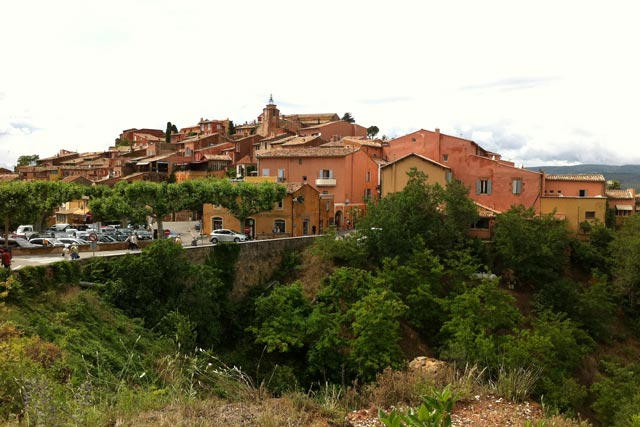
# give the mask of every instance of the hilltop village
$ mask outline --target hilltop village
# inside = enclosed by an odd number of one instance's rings
[[[515,205],[531,208],[538,214],[552,214],[566,221],[576,235],[587,234],[594,223],[605,223],[607,215],[613,215],[618,222],[635,213],[637,201],[634,189],[608,189],[603,174],[559,175],[525,169],[503,159],[499,153],[490,152],[471,140],[423,129],[389,140],[376,138],[376,132],[355,123],[349,113],[341,118],[335,113],[307,114],[282,114],[271,98],[255,121],[235,126],[231,120],[201,119],[195,125],[179,129],[169,123],[166,129],[125,129],[105,152],[75,152],[63,150],[53,157],[38,159],[30,165],[18,166],[15,171],[1,170],[0,180],[60,180],[87,185],[100,184],[112,186],[121,181],[182,181],[208,177],[228,178],[252,182],[271,181],[287,185],[287,197],[272,210],[247,219],[243,231],[253,238],[318,234],[331,225],[339,229],[351,229],[358,217],[365,214],[368,200],[402,190],[408,181],[407,172],[414,167],[428,175],[428,182],[444,185],[454,179],[463,182],[469,189],[469,196],[478,206],[479,218],[471,227],[470,233],[482,238],[489,238],[495,216]],[[207,233],[233,222],[226,209],[205,204],[202,216],[202,232]],[[58,223],[76,223],[86,221],[90,213],[86,204],[78,200],[55,213]]]

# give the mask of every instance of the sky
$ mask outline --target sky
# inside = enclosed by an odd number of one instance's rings
[[[327,0],[311,2],[287,0],[111,0],[107,2],[80,0],[12,0],[3,4],[0,31],[0,167],[13,168],[19,156],[37,154],[42,158],[57,154],[62,149],[77,151],[107,151],[122,131],[131,128],[164,129],[168,120],[180,127],[193,126],[201,119],[232,119],[236,125],[256,119],[272,95],[282,114],[350,112],[360,125],[379,127],[379,136],[396,137],[420,129],[435,130],[473,140],[481,146],[525,167],[597,163],[612,164],[640,164],[640,153],[635,142],[640,94],[640,73],[638,8],[633,1],[533,1]]]

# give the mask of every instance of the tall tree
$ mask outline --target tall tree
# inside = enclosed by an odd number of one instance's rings
[[[23,181],[17,181],[13,182],[0,182],[0,218],[4,226],[4,238],[5,246],[8,246],[8,238],[11,227],[17,223],[30,218],[33,211],[36,207],[36,200],[32,197],[33,193],[29,182]]]
[[[371,126],[367,128],[367,135],[370,139],[374,139],[375,137],[379,132],[379,128],[376,126]]]
[[[231,120],[230,122],[229,120],[229,124],[228,133],[230,135],[234,135],[236,133],[235,128],[234,122]]]
[[[177,133],[178,131],[176,125],[171,123],[172,122],[167,122],[167,124],[165,134],[165,142],[168,144],[172,143],[171,142],[171,134],[173,133]]]
[[[346,112],[341,119],[341,120],[346,122],[349,123],[355,123],[355,119],[354,118],[350,112]]]
[[[39,155],[37,154],[33,154],[35,155],[27,155],[19,156],[17,162],[17,166],[27,166],[39,160]]]
[[[70,184],[59,181],[38,181],[29,182],[33,198],[38,201],[35,206],[32,212],[34,226],[35,230],[41,230],[44,223],[47,217],[53,214],[55,210],[62,204],[69,201],[79,199],[83,196],[85,188],[74,184]]]
[[[123,181],[115,185],[112,192],[104,197],[93,200],[90,205],[93,212],[103,218],[128,218],[138,222],[151,218],[157,222],[158,238],[163,238],[163,217],[182,208],[188,202],[180,184],[162,183],[156,183],[144,181],[138,181],[131,183]]]

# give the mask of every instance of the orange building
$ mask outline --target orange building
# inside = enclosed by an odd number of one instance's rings
[[[306,183],[287,183],[287,192],[285,198],[275,204],[272,210],[256,214],[246,219],[241,228],[238,220],[226,209],[206,203],[203,208],[203,231],[207,236],[213,229],[226,228],[250,235],[254,239],[261,239],[310,235],[322,233],[332,220],[333,204],[332,197],[323,195]],[[246,182],[257,182],[264,181],[263,177]]]
[[[451,168],[448,167],[423,156],[413,153],[411,153],[381,167],[381,172],[380,176],[381,184],[381,196],[384,197],[390,193],[398,192],[402,191],[407,184],[409,179],[408,172],[414,168],[425,173],[429,184],[438,184],[444,187],[451,181],[452,177]]]
[[[317,147],[309,148],[273,150],[257,154],[258,162],[258,172],[261,177],[269,176],[277,178],[278,182],[299,182],[308,183],[322,194],[334,196],[334,224],[339,227],[351,227],[356,215],[364,213],[367,201],[377,195],[379,168],[378,163],[358,147]]]
[[[442,134],[437,128],[434,133],[423,129],[389,141],[384,148],[385,159],[392,162],[411,153],[418,154],[450,168],[454,179],[461,181],[471,189],[469,196],[476,202],[493,210],[503,212],[515,205],[522,205],[539,213],[543,182],[543,177],[541,173],[516,167],[513,162],[502,160],[499,154],[488,152],[473,141]]]

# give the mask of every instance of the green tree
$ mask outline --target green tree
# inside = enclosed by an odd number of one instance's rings
[[[165,142],[168,144],[172,143],[171,142],[171,137],[172,133],[177,133],[178,131],[177,127],[176,125],[171,123],[172,122],[167,122],[165,133]]]
[[[545,215],[536,215],[533,209],[527,209],[522,206],[516,206],[497,217],[494,235],[497,271],[513,274],[518,283],[527,284],[537,286],[561,276],[569,261],[570,233],[565,221],[554,218],[553,214]]]
[[[610,180],[612,181],[607,181],[607,189],[610,190],[619,190],[621,189],[621,185],[619,180]]]
[[[367,128],[367,135],[370,139],[374,139],[375,137],[379,132],[379,128],[376,126],[371,126]]]
[[[231,121],[229,121],[229,125],[228,132],[229,135],[234,135],[236,132],[234,123],[231,119]]]
[[[39,160],[39,156],[38,154],[35,154],[31,155],[27,155],[19,156],[17,162],[17,166],[28,166],[38,161]]]
[[[302,285],[297,282],[288,286],[278,286],[269,294],[258,298],[255,303],[255,325],[247,329],[255,335],[255,342],[266,346],[266,352],[278,352],[285,353],[297,348],[302,348],[307,340],[307,326],[308,318],[311,312],[311,305],[303,293]]]
[[[20,222],[27,222],[32,216],[33,210],[37,208],[30,182],[24,181],[16,181],[12,182],[0,182],[0,218],[4,226],[4,238],[5,246],[8,246],[8,236],[13,226]]]
[[[111,218],[128,218],[138,222],[146,222],[147,217],[156,220],[159,238],[164,238],[163,229],[163,217],[171,213],[182,209],[189,201],[188,194],[184,192],[182,184],[170,183],[155,183],[147,181],[136,181],[132,183],[121,181],[116,185],[111,193],[103,197],[90,201],[90,209],[99,217],[104,219]]]
[[[403,255],[420,238],[435,254],[440,256],[459,247],[461,242],[467,240],[466,233],[477,216],[475,204],[465,195],[466,189],[460,182],[452,182],[444,188],[438,184],[427,184],[427,176],[422,172],[414,168],[408,172],[409,180],[403,191],[389,194],[375,203],[368,204],[367,215],[358,223],[358,229],[366,238],[366,243],[373,260]],[[394,235],[393,239],[387,238]]]
[[[637,262],[640,255],[640,216],[635,215],[626,220],[619,231],[615,235],[614,239],[610,246],[611,250],[612,272],[614,288],[617,294],[622,298],[623,308],[634,317],[640,316],[640,263]]]
[[[341,120],[346,122],[349,123],[355,123],[355,120],[350,112],[345,112],[341,119]]]
[[[494,368],[498,367],[502,346],[507,340],[506,336],[511,333],[522,322],[522,316],[515,305],[515,299],[505,291],[497,287],[497,280],[485,279],[465,292],[457,296],[446,303],[446,308],[451,317],[443,324],[442,331],[445,336],[449,337],[440,352],[443,357],[463,363],[472,363],[476,362],[483,366]]]
[[[68,201],[80,199],[85,192],[85,188],[74,184],[70,184],[59,181],[44,181],[36,180],[28,183],[31,188],[32,198],[37,201],[32,212],[34,226],[36,230],[41,230],[46,218],[53,214],[60,205]]]

